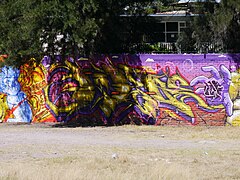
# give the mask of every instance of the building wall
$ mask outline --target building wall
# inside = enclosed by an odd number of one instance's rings
[[[85,126],[106,125],[138,124],[161,125],[207,125],[209,126],[240,125],[240,103],[239,92],[240,86],[238,68],[238,60],[240,56],[222,55],[217,54],[197,55],[165,55],[141,54],[139,55],[127,55],[97,56],[90,58],[80,58],[74,62],[73,58],[62,59],[58,57],[53,61],[48,57],[45,56],[42,60],[42,64],[38,65],[34,59],[31,59],[28,64],[23,65],[20,69],[15,69],[8,67],[3,67],[0,76],[1,79],[0,84],[0,119],[4,122],[61,122],[74,123]]]

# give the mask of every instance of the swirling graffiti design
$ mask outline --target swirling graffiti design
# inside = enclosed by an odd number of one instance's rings
[[[44,69],[42,65],[37,65],[36,60],[32,58],[28,63],[20,67],[20,75],[18,79],[21,86],[21,89],[26,93],[28,102],[32,108],[33,118],[32,122],[53,122],[57,121],[55,119],[48,109],[46,108],[45,103],[44,95],[42,91],[46,86],[47,84],[45,77]]]
[[[95,87],[93,86],[91,78],[88,73],[82,71],[83,69],[77,64],[67,60],[63,62],[58,64],[53,64],[50,68],[47,79],[48,84],[44,91],[45,96],[47,105],[54,115],[59,122],[66,122],[71,120],[75,118],[80,114],[91,114],[94,112],[94,108],[92,108],[94,103],[95,91]]]
[[[207,113],[216,113],[225,106],[222,102],[213,104],[209,103],[208,95],[205,100],[198,92],[198,88],[195,92],[195,87],[198,83],[199,78],[195,78],[190,82],[183,77],[177,68],[175,72],[170,72],[170,68],[166,67],[158,69],[158,73],[153,73],[154,70],[146,70],[142,67],[133,67],[123,60],[119,63],[107,57],[102,57],[96,61],[90,59],[84,62],[67,60],[53,64],[48,69],[47,85],[44,91],[47,106],[51,111],[59,122],[81,121],[81,118],[86,116],[101,120],[100,124],[114,125],[127,123],[146,124],[156,124],[167,115],[173,119],[185,121],[191,124],[197,124],[196,113],[193,109],[196,108]],[[222,96],[223,84],[213,82],[204,88],[205,96],[209,91],[209,87],[212,91],[216,87],[218,91],[214,100],[218,99],[218,94]],[[225,84],[224,89],[226,90]]]

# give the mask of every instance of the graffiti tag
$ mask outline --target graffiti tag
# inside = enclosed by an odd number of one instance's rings
[[[206,86],[204,88],[204,96],[209,99],[213,101],[214,100],[218,98],[219,97],[221,101],[222,98],[221,93],[222,95],[223,88],[224,87],[217,82],[218,81],[212,80],[205,83]]]

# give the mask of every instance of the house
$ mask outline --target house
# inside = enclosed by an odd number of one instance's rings
[[[179,35],[184,29],[188,27],[188,25],[193,18],[194,17],[201,15],[202,12],[198,12],[196,7],[200,4],[205,5],[203,4],[210,3],[214,7],[215,2],[216,4],[220,0],[214,1],[216,0],[181,0],[177,3],[172,3],[172,10],[167,12],[160,12],[144,16],[136,29],[138,30],[134,32],[139,34],[137,41],[151,44],[158,43],[175,43],[177,40]],[[132,16],[126,15],[122,15],[122,18],[128,18]],[[127,29],[123,34],[125,33],[125,37],[127,33]]]
[[[195,15],[190,13],[185,10],[177,10],[179,11],[161,12],[163,13],[150,14],[149,17],[152,18],[152,22],[154,22],[150,25],[151,27],[151,31],[149,32],[150,36],[146,35],[144,41],[148,43],[157,43],[155,42],[171,43],[176,42],[178,38],[178,35],[187,27],[187,23],[191,21],[191,18],[195,16]]]

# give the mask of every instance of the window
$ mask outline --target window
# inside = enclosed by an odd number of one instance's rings
[[[178,32],[178,22],[167,22],[166,24],[167,30],[165,31],[170,32],[168,31],[174,32]]]
[[[155,26],[155,32],[165,32],[165,23],[157,23]]]
[[[186,27],[186,23],[185,22],[181,22],[179,23],[180,27],[181,28],[185,28]]]

